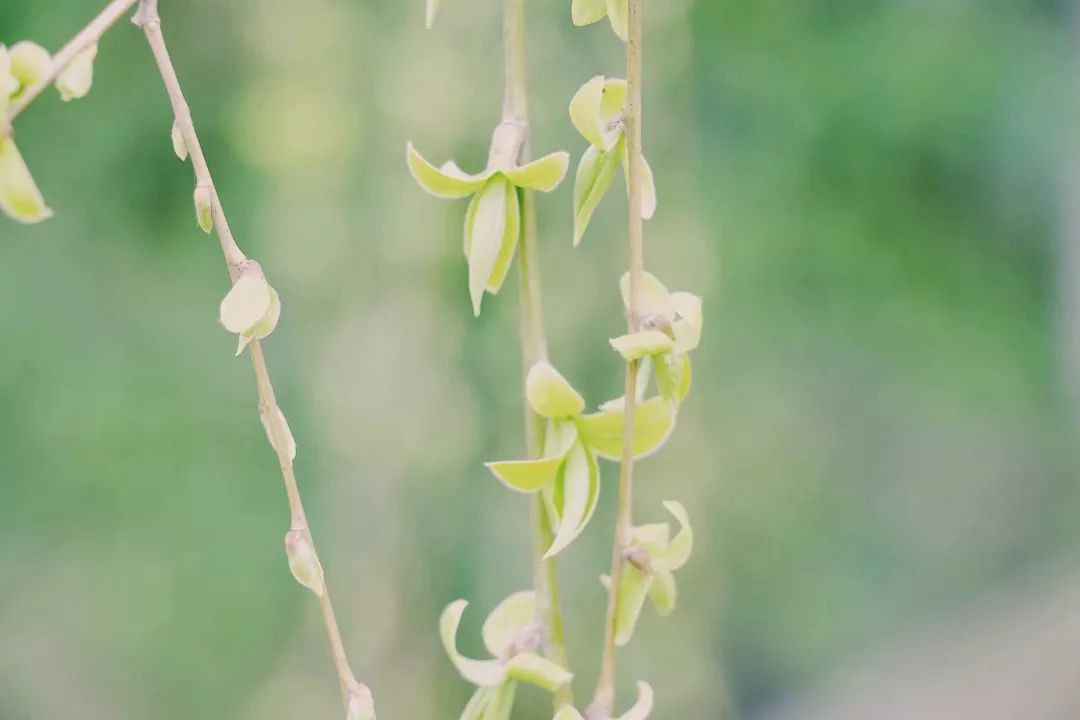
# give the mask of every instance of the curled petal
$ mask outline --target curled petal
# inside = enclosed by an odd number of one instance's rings
[[[546,434],[544,456],[535,460],[507,461],[487,463],[486,467],[504,484],[511,489],[525,493],[534,493],[549,485],[555,480],[558,470],[567,454],[577,439],[578,433],[576,425],[567,421],[550,421]]]
[[[593,146],[600,146],[604,145],[600,123],[604,96],[605,80],[604,75],[597,75],[585,83],[575,94],[570,103],[569,111],[572,122],[581,135]]]
[[[538,414],[548,419],[562,419],[580,414],[585,408],[585,400],[562,375],[548,361],[539,361],[530,368],[526,381],[526,396],[531,408]]]
[[[53,216],[52,210],[47,207],[42,196],[13,140],[7,137],[0,136],[0,210],[17,222],[28,224],[38,223]]]
[[[642,285],[638,292],[639,305],[638,310],[641,315],[645,317],[651,316],[673,322],[675,317],[675,307],[671,294],[659,279],[651,273],[645,271],[642,275]],[[630,273],[624,273],[620,280],[620,291],[625,307],[630,310]]]
[[[21,41],[10,48],[10,74],[18,81],[19,87],[18,91],[13,94],[15,98],[19,97],[26,88],[47,78],[51,70],[52,60],[48,51],[38,44],[28,41]]]
[[[599,492],[598,471],[595,460],[584,446],[577,442],[571,450],[562,469],[562,503],[560,508],[558,530],[551,546],[544,555],[544,559],[553,557],[571,544],[583,530],[595,509]]]
[[[573,0],[571,8],[572,20],[576,26],[584,26],[598,21],[604,17],[607,12],[605,0]]]
[[[651,714],[654,704],[654,694],[650,684],[640,680],[637,684],[638,694],[638,698],[634,706],[629,710],[618,718],[618,720],[645,720]]]
[[[554,691],[566,684],[573,678],[572,673],[559,665],[535,653],[516,654],[507,664],[506,669],[507,675],[511,678],[537,686],[549,691]]]
[[[513,594],[506,598],[489,614],[482,628],[482,636],[486,647],[494,656],[501,656],[508,646],[524,631],[531,625],[535,618],[536,606],[534,591],[522,591]]]
[[[468,681],[480,687],[489,687],[497,685],[505,679],[506,671],[501,662],[494,659],[486,661],[475,660],[462,656],[456,649],[456,636],[461,617],[468,604],[466,600],[459,600],[450,604],[444,611],[440,619],[440,636],[445,650],[449,658],[461,675]]]
[[[680,530],[663,553],[653,559],[655,565],[659,568],[674,571],[682,567],[689,559],[693,546],[693,534],[688,515],[683,505],[676,501],[665,501],[664,506],[676,519],[680,525]]]
[[[413,177],[423,189],[438,197],[451,199],[465,197],[474,193],[483,187],[494,171],[487,171],[479,175],[468,175],[455,168],[451,170],[437,168],[422,157],[412,144],[407,143],[407,163]]]
[[[522,166],[504,172],[505,176],[516,186],[546,192],[551,192],[559,185],[566,174],[569,162],[569,153],[560,151],[553,153]]]

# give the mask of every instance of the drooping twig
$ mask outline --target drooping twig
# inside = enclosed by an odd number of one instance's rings
[[[616,653],[615,641],[619,591],[622,583],[628,550],[632,543],[632,498],[634,462],[633,451],[634,420],[636,409],[638,360],[627,362],[624,392],[624,422],[616,518],[601,670],[590,713],[591,717],[610,718],[614,706]],[[642,154],[642,0],[629,0],[629,34],[627,46],[627,98],[625,119],[628,158],[629,210],[628,244],[629,248],[629,287],[628,332],[633,333],[640,329],[640,297],[644,271],[641,162]]]
[[[143,29],[155,59],[172,106],[176,124],[188,149],[195,173],[197,186],[208,191],[211,199],[214,223],[231,278],[235,282],[248,260],[236,243],[229,228],[221,203],[192,121],[191,115],[164,40],[156,0],[142,0],[134,21]],[[314,545],[299,491],[287,442],[289,432],[283,424],[260,342],[256,338],[250,345],[260,404],[260,414],[267,421],[273,445],[276,451],[287,495],[291,518],[291,533],[300,533],[314,552]],[[370,692],[356,680],[349,663],[328,591],[324,588],[318,597],[344,704],[350,713],[357,704],[370,705]]]

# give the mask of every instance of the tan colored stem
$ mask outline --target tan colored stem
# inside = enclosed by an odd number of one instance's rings
[[[628,549],[632,543],[633,437],[636,406],[638,361],[629,361],[626,366],[624,389],[624,425],[611,570],[600,675],[593,702],[591,715],[598,717],[611,717],[615,701],[616,650],[615,641],[619,591],[622,583]],[[641,161],[642,153],[642,0],[629,0],[629,38],[627,46],[627,84],[626,131],[629,173],[629,297],[628,332],[637,332],[640,319],[640,294],[644,270]]]
[[[547,359],[547,345],[544,327],[542,295],[534,198],[531,191],[520,190],[522,220],[518,254],[519,274],[520,336],[524,377],[536,362]],[[529,144],[524,0],[504,0],[504,45],[505,81],[502,123],[495,135],[510,138],[499,143],[500,155],[505,144],[517,143],[516,163],[526,163],[530,152]],[[564,667],[569,667],[562,616],[556,559],[542,557],[553,541],[552,525],[542,498],[537,494],[532,501],[534,588],[537,599],[537,620],[543,629],[545,656]],[[526,401],[524,410],[528,455],[533,458],[542,456],[545,425],[543,419],[531,411]],[[557,709],[573,703],[573,690],[569,682],[553,694],[553,707]]]
[[[6,121],[11,122],[24,110],[50,85],[54,82],[58,74],[81,52],[99,41],[102,36],[139,0],[112,0],[96,17],[53,56],[49,73],[25,89],[17,101],[12,104]]]
[[[235,281],[246,258],[235,242],[227,222],[174,68],[164,40],[155,0],[143,0],[135,22],[142,27],[154,56],[171,103],[177,125],[188,148],[198,186],[209,189],[213,200],[214,223],[231,278]],[[267,419],[285,487],[291,516],[291,530],[303,531],[314,552],[314,546],[291,460],[288,453],[287,431],[282,425],[273,387],[260,342],[256,339],[249,344],[258,391],[261,415]],[[355,679],[345,650],[328,589],[318,598],[344,703],[347,709],[351,697],[357,693],[366,693],[366,689]]]

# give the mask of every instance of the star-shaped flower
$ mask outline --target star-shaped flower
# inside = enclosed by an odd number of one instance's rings
[[[574,245],[579,243],[598,205],[610,187],[620,163],[629,188],[629,169],[624,120],[627,89],[626,81],[595,76],[580,88],[570,103],[569,111],[573,123],[580,133],[590,144],[580,161],[576,175],[574,197]],[[642,201],[642,218],[649,219],[654,215],[656,208],[656,189],[651,168],[642,156],[641,161]]]
[[[440,634],[446,653],[463,678],[478,687],[462,714],[460,720],[508,720],[518,682],[525,682],[554,693],[574,677],[568,670],[538,654],[542,639],[540,628],[535,624],[536,606],[534,592],[522,591],[507,597],[487,618],[481,631],[485,646],[494,657],[487,660],[477,660],[461,656],[456,647],[456,636],[461,617],[468,603],[464,600],[455,601],[445,609],[440,620]]]
[[[463,172],[452,160],[438,168],[423,158],[409,142],[407,149],[407,164],[413,176],[421,187],[437,197],[449,199],[471,197],[465,218],[464,235],[464,251],[469,267],[469,288],[474,315],[479,315],[484,291],[495,294],[499,291],[506,277],[517,247],[521,228],[521,210],[517,188],[552,192],[565,176],[570,156],[564,152],[556,152],[522,166],[510,166],[505,162],[489,162],[489,167],[481,173],[473,175]]]

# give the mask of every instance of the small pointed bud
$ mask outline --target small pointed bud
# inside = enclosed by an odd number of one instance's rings
[[[174,151],[177,156],[181,161],[185,161],[188,157],[188,149],[182,133],[177,123],[175,121],[171,130],[171,139]]]
[[[290,569],[295,579],[314,593],[317,597],[322,598],[325,592],[324,577],[321,565],[306,531],[293,529],[289,531],[285,538],[285,545]]]
[[[296,454],[296,444],[287,420],[279,407],[275,407],[276,424],[272,424],[269,411],[260,405],[260,419],[265,430],[271,446],[276,451],[282,452],[291,460],[295,460]],[[283,447],[279,448],[275,440],[275,429],[279,434]]]
[[[214,224],[213,219],[213,197],[210,188],[206,186],[200,185],[194,191],[194,200],[197,223],[202,230],[207,233],[211,232]]]
[[[350,687],[347,709],[347,715],[346,720],[375,720],[376,717],[372,693],[367,686],[359,683],[355,683],[351,689]]]
[[[60,72],[54,84],[65,102],[84,97],[90,90],[93,78],[93,62],[99,48],[94,44],[77,54]]]

